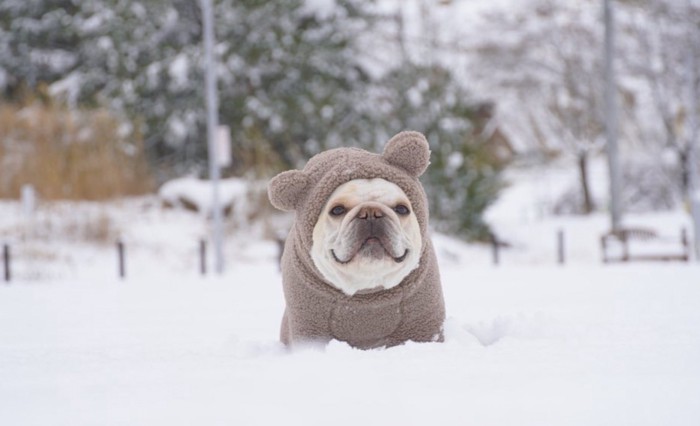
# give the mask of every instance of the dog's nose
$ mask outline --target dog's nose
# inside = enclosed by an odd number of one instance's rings
[[[368,220],[380,219],[384,217],[384,214],[380,208],[372,206],[366,206],[361,208],[355,218],[361,219]]]

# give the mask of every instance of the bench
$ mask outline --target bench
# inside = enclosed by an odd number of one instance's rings
[[[615,262],[642,261],[689,261],[690,255],[690,249],[686,230],[682,228],[680,238],[661,237],[653,229],[636,227],[638,228],[627,227],[614,231],[610,231],[600,237],[601,245],[604,263]]]

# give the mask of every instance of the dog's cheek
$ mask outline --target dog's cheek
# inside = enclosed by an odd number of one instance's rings
[[[334,226],[329,218],[324,216],[321,216],[318,221],[313,233],[313,241],[314,249],[317,253],[317,254],[325,259],[327,257],[330,250],[335,247],[338,237],[337,226]]]
[[[386,224],[385,235],[387,235],[391,244],[391,251],[393,256],[400,256],[405,250],[408,246],[407,244],[408,240],[406,231],[406,227],[401,223],[397,221],[391,221]]]
[[[355,247],[357,242],[357,234],[352,231],[353,227],[344,227],[335,231],[329,241],[329,247],[333,248],[336,254],[339,258],[346,259],[352,256],[353,247]]]
[[[422,243],[422,238],[420,232],[420,227],[416,218],[415,215],[411,215],[408,222],[404,228],[405,232],[409,239],[412,247],[417,250],[421,249]]]
[[[317,222],[317,223],[313,230],[312,239],[312,251],[320,255],[324,252],[328,243],[328,239],[327,224],[322,216]]]
[[[357,238],[358,231],[357,226],[357,222],[352,221],[344,222],[338,225],[335,230],[335,235],[334,246],[338,247],[343,246],[352,246]]]

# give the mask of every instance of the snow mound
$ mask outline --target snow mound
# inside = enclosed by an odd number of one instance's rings
[[[167,205],[185,208],[199,212],[208,216],[212,213],[213,186],[211,181],[199,179],[191,177],[185,177],[172,180],[165,183],[158,191],[159,198]],[[246,204],[248,196],[248,190],[250,183],[242,179],[234,178],[220,180],[219,187],[219,198],[224,212],[229,213],[234,206]]]

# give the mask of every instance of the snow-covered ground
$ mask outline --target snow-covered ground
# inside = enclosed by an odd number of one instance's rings
[[[500,266],[491,265],[490,247],[468,246],[442,235],[434,236],[440,260],[448,316],[445,343],[418,344],[368,351],[355,350],[340,342],[288,352],[277,341],[283,302],[275,242],[263,241],[241,231],[231,232],[226,249],[228,268],[223,277],[198,276],[196,241],[207,231],[200,214],[163,209],[152,200],[130,200],[112,206],[52,207],[51,218],[67,212],[72,221],[109,223],[128,245],[127,279],[117,280],[113,245],[94,246],[79,241],[80,228],[74,224],[60,237],[42,238],[40,233],[57,226],[41,216],[39,230],[11,236],[9,230],[24,226],[17,203],[0,202],[0,237],[11,242],[16,257],[16,281],[0,287],[0,425],[356,425],[360,424],[409,425],[696,425],[700,422],[700,267],[695,263],[648,263],[602,265],[597,238],[607,227],[607,217],[598,214],[588,218],[547,217],[539,212],[542,176],[514,175],[518,182],[488,214],[498,234],[512,245],[502,253]],[[650,226],[670,235],[689,224],[683,211],[630,217],[628,223]],[[566,232],[567,265],[556,265],[555,234],[560,228]]]

